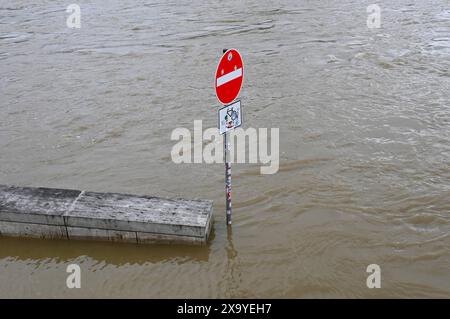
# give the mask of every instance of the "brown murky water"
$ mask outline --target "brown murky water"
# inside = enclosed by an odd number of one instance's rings
[[[382,10],[382,29],[368,29],[366,8],[370,1],[188,1],[174,2],[130,1],[81,1],[81,30],[66,28],[66,1],[8,1],[0,0],[0,184],[39,186],[213,199],[215,203],[215,224],[209,246],[138,246],[121,244],[32,240],[0,238],[0,297],[421,297],[450,297],[450,7],[448,1],[377,1]],[[179,126],[193,130],[193,120],[202,119],[204,128],[215,126],[218,103],[213,92],[213,76],[222,48],[237,47],[245,57],[246,75],[242,96],[246,127],[280,127],[280,171],[274,175],[260,175],[258,164],[233,164],[234,220],[232,233],[228,233],[224,221],[223,164],[173,164],[170,157],[172,130]],[[82,269],[82,289],[66,289],[66,266],[78,262]],[[382,289],[366,288],[366,265],[377,263],[382,270]]]

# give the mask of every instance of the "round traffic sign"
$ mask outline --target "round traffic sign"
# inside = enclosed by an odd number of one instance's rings
[[[215,88],[217,97],[222,104],[228,104],[235,100],[239,93],[242,85],[244,74],[244,68],[242,58],[238,51],[234,49],[228,49],[224,54],[220,60],[218,65],[215,76]]]

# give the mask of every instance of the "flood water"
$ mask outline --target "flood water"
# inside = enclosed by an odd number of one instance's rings
[[[370,29],[366,26],[368,1],[197,1],[77,1],[81,8],[81,29],[67,28],[67,1],[0,1],[0,185],[40,186],[214,200],[214,226],[208,246],[135,245],[92,242],[51,241],[0,237],[0,297],[273,297],[277,298],[330,297],[450,297],[450,8],[448,0],[409,1],[377,1],[381,8],[381,29]],[[233,164],[233,225],[231,233],[225,225],[224,184],[224,164],[174,164],[171,159],[171,131],[180,126],[193,131],[194,120],[203,120],[203,129],[216,126],[218,105],[212,79],[223,48],[238,48],[244,59],[246,73],[241,98],[245,116],[243,127],[280,128],[280,169],[276,175],[260,175],[260,164]],[[82,268],[82,289],[66,289],[66,266],[77,262]],[[367,265],[378,264],[381,269],[381,289],[367,289]]]

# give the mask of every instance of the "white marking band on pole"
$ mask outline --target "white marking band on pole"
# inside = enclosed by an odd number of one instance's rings
[[[231,81],[237,78],[242,76],[242,68],[239,68],[218,78],[217,79],[217,87],[218,87]]]

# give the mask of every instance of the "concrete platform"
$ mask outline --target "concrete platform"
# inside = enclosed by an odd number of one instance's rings
[[[41,238],[100,240],[141,243],[153,243],[166,242],[203,244],[207,242],[212,224],[212,201],[206,200],[169,199],[163,198],[112,193],[102,193],[73,190],[25,187],[4,186],[0,185],[0,236],[17,236]]]

